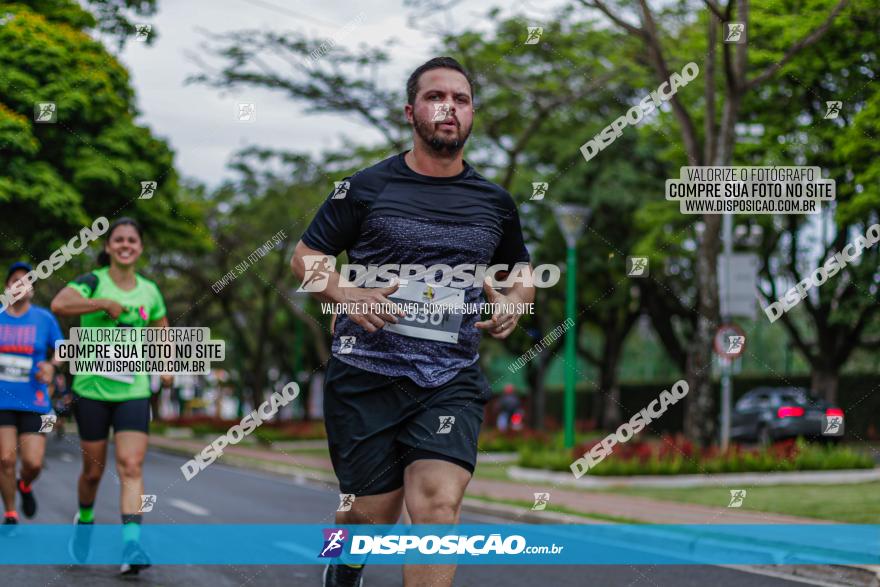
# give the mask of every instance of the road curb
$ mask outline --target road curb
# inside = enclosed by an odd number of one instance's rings
[[[231,453],[225,453],[215,461],[237,468],[263,471],[278,474],[293,476],[296,481],[308,481],[323,484],[329,484],[338,490],[338,482],[334,474],[316,471],[295,466],[256,460],[250,457],[238,455]],[[192,457],[192,452],[184,448],[179,448],[166,445],[158,445],[150,443],[151,449],[176,456],[185,456]]]
[[[865,565],[806,565],[776,564],[750,565],[717,565],[763,574],[773,574],[808,579],[827,585],[840,585],[859,587],[880,587],[880,567]],[[577,515],[548,511],[530,511],[521,506],[490,502],[475,498],[465,497],[461,508],[467,512],[495,517],[518,523],[543,524],[602,525],[619,524],[616,522],[593,519]],[[332,473],[323,473],[288,465],[271,463],[227,453],[218,459],[228,466],[291,476],[298,482],[308,482],[331,486],[334,490],[338,490],[337,480]],[[663,548],[671,540],[685,541],[694,553],[701,548],[718,549],[720,540],[725,548],[753,552],[762,550],[760,546],[751,544],[745,550],[741,540],[731,540],[726,543],[718,536],[694,539],[685,535],[678,536],[668,533],[657,536],[656,544],[642,544],[647,548]],[[167,446],[160,446],[153,444],[152,448],[157,451],[178,456],[192,456],[189,450]],[[772,549],[765,549],[770,562],[776,554]]]
[[[576,480],[571,473],[513,466],[506,470],[512,479],[531,482],[543,482],[585,489],[607,489],[617,487],[659,487],[678,488],[741,485],[754,486],[804,484],[855,484],[880,480],[880,468],[867,469],[819,471],[802,471],[759,473],[724,473],[703,475],[615,476],[601,477],[587,474]]]

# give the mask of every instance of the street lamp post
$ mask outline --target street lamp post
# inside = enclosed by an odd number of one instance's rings
[[[575,322],[576,298],[576,244],[588,221],[590,213],[590,209],[586,207],[572,204],[561,204],[554,207],[554,215],[567,245],[566,266],[567,275],[566,282],[566,322],[570,325],[566,333],[565,346],[564,413],[564,442],[566,448],[573,448],[575,440],[574,420],[575,410],[575,383],[577,326]]]

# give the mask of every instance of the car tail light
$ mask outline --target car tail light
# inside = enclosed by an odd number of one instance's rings
[[[777,415],[778,418],[795,417],[799,417],[803,416],[804,412],[804,408],[797,406],[782,406],[778,408]]]
[[[825,411],[825,415],[828,416],[844,416],[843,410],[839,408],[827,408]]]

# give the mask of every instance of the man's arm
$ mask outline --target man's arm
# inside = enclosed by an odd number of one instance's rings
[[[320,291],[309,292],[321,301],[345,304],[351,311],[345,312],[353,321],[369,332],[375,332],[383,327],[387,323],[398,323],[396,315],[405,316],[401,308],[396,312],[390,310],[393,303],[387,297],[396,291],[399,286],[398,281],[386,288],[362,288],[354,286],[332,268],[326,275],[327,283]],[[301,283],[305,279],[307,269],[304,260],[305,256],[327,256],[333,261],[334,257],[309,247],[300,239],[291,258],[291,271]]]
[[[519,319],[526,311],[528,305],[534,301],[535,295],[534,278],[531,263],[527,266],[517,270],[520,274],[516,282],[504,289],[503,293],[497,291],[492,287],[489,277],[484,282],[484,291],[488,302],[499,306],[490,319],[476,323],[475,327],[488,331],[491,336],[497,339],[506,339],[517,326]]]

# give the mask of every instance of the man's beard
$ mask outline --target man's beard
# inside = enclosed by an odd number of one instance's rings
[[[414,127],[417,134],[433,152],[439,155],[451,156],[456,154],[462,150],[470,134],[470,127],[465,134],[461,137],[461,128],[459,124],[455,127],[459,132],[459,136],[452,138],[444,138],[436,128],[434,122],[429,120],[427,121],[414,118]]]

